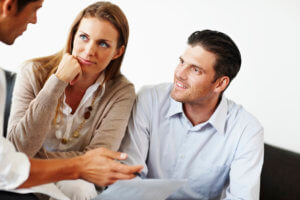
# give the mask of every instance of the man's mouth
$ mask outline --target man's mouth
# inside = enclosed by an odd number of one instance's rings
[[[175,83],[175,85],[179,88],[183,89],[187,89],[187,87],[181,82],[176,80]]]

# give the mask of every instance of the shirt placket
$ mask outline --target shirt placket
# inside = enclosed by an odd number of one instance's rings
[[[178,151],[177,155],[173,172],[172,177],[174,178],[178,178],[182,177],[181,171],[182,173],[182,167],[186,161],[186,156],[185,156],[188,149],[188,138],[191,126],[188,122],[186,118],[182,116],[180,119],[181,121],[187,129],[186,130],[184,133],[180,133],[184,135],[181,140],[180,146],[178,147]]]

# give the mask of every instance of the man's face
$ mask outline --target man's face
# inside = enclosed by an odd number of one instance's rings
[[[182,56],[180,58],[180,62],[175,70],[173,88],[171,92],[171,97],[175,100],[179,102],[191,104],[204,104],[211,99],[217,95],[214,90],[216,87],[216,82],[213,82],[215,73],[214,67],[216,60],[215,54],[205,50],[202,46],[198,45],[192,46],[188,45]]]
[[[30,23],[35,24],[37,21],[37,10],[42,7],[43,1],[44,0],[39,0],[27,4],[20,12],[17,12],[16,10],[15,14],[8,16],[9,19],[8,19],[6,37],[2,40],[7,44],[13,44],[16,38],[21,35],[27,29],[27,25]]]

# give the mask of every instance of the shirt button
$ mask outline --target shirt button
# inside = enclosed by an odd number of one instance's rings
[[[180,159],[183,159],[184,157],[184,155],[182,153],[180,156]]]

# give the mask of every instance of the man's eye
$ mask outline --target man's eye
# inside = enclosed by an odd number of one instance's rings
[[[180,58],[179,61],[180,64],[183,64],[184,63],[183,59]]]
[[[192,70],[194,73],[201,74],[201,70],[197,67],[192,67]]]

